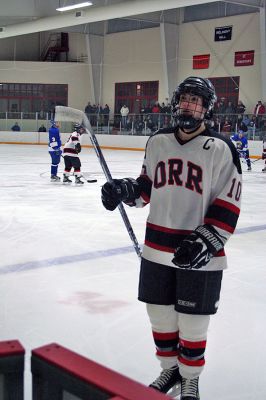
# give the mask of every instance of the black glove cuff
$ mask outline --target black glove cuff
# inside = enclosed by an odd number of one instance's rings
[[[117,180],[119,181],[121,200],[127,203],[134,203],[135,199],[139,198],[141,192],[140,187],[138,183],[135,179],[131,178],[125,178],[121,180]],[[114,180],[114,183],[116,183],[116,180]]]
[[[212,255],[214,255],[218,252],[224,248],[224,243],[221,236],[219,234],[212,226],[208,225],[199,225],[195,230],[195,231],[199,237],[203,240],[209,251]]]

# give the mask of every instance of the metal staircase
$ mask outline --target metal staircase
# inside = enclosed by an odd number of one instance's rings
[[[69,44],[68,37],[68,33],[60,32],[62,33],[54,33],[50,34],[49,38],[41,54],[41,61],[48,61],[52,62],[61,61],[61,54],[65,52],[65,60],[63,61],[68,61]]]

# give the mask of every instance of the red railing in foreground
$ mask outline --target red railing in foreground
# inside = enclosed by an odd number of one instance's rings
[[[23,400],[24,393],[24,359],[25,351],[23,347],[18,340],[9,340],[0,342],[0,375],[2,379],[0,381],[0,396],[1,400]]]
[[[171,398],[128,378],[116,372],[84,357],[56,343],[52,343],[36,349],[32,350],[31,366],[33,383],[33,400],[62,400],[74,395],[79,399],[84,400],[165,400]]]

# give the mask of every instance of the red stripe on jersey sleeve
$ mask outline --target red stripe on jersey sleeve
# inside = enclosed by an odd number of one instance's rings
[[[205,218],[204,221],[204,223],[212,225],[222,229],[232,234],[234,232],[235,228],[227,224],[222,222],[215,219],[207,218]]]
[[[240,209],[236,206],[231,203],[228,202],[220,199],[216,199],[213,204],[213,205],[217,205],[225,208],[233,212],[238,215],[240,214]]]

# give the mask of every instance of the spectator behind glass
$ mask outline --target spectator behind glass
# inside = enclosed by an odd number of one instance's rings
[[[156,126],[156,129],[158,129],[159,117],[160,111],[161,111],[159,102],[157,101],[152,108],[152,115],[153,113],[152,118],[153,122]]]
[[[242,116],[243,116],[244,112],[245,112],[246,108],[242,101],[240,100],[239,99],[236,109],[236,113]]]
[[[12,131],[17,132],[21,131],[21,129],[19,125],[18,126],[18,122],[15,122],[15,123],[11,128]]]
[[[263,120],[263,116],[265,113],[265,107],[262,103],[262,101],[258,101],[254,109],[254,114],[256,117],[256,124],[259,129],[262,129],[263,125],[264,125]]]
[[[226,105],[225,104],[225,98],[223,97],[219,100],[218,100],[214,107],[214,113],[219,114],[224,114],[225,112]]]
[[[229,136],[230,132],[231,134],[232,128],[232,121],[227,117],[225,117],[225,121],[222,123],[221,130],[222,133],[226,135],[224,136]]]
[[[122,128],[124,128],[125,130],[127,123],[127,117],[129,113],[129,107],[128,109],[127,105],[123,105],[120,110],[120,112],[122,119]]]
[[[225,113],[226,115],[230,121],[233,127],[235,126],[236,120],[236,114],[235,116],[236,110],[234,104],[230,101],[228,101],[227,108],[226,106]]]
[[[110,110],[110,106],[109,108],[108,104],[105,104],[104,108],[103,109],[104,125],[108,125]]]
[[[88,102],[85,108],[85,112],[88,118],[93,112],[93,107],[92,107],[90,102]]]
[[[245,115],[243,118],[242,123],[246,125],[247,128],[250,124],[250,120],[251,121],[248,115]]]
[[[237,115],[237,121],[238,125],[240,124],[243,119],[243,115],[246,109],[246,108],[242,101],[240,100],[239,100],[235,111]]]
[[[234,114],[235,112],[236,111],[234,106],[232,102],[230,101],[228,101],[228,104],[226,108],[225,109],[225,114]]]
[[[258,101],[254,109],[254,115],[258,116],[259,115],[265,114],[265,108],[263,104],[262,105],[262,101]]]
[[[38,132],[46,132],[47,131],[44,125],[43,124],[39,127]]]

